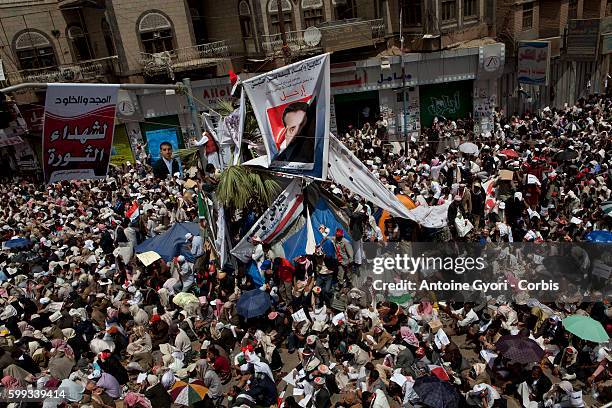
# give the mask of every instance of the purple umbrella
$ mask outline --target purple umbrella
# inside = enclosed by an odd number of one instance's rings
[[[529,338],[517,335],[507,335],[500,338],[495,345],[497,351],[504,357],[516,363],[525,364],[533,362],[538,362],[544,357],[544,351],[537,342]]]

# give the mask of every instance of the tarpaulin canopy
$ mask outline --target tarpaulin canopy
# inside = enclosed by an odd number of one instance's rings
[[[177,223],[165,232],[152,238],[146,240],[136,247],[135,253],[143,253],[149,251],[153,251],[160,255],[163,260],[168,262],[178,255],[183,255],[187,261],[193,262],[193,257],[190,251],[186,249],[185,240],[185,234],[190,233],[195,236],[200,234],[199,225],[196,223]]]

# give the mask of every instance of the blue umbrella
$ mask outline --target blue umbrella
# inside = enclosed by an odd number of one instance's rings
[[[30,239],[24,238],[15,238],[4,242],[3,244],[3,248],[7,249],[20,248],[29,246],[31,243]]]
[[[612,232],[601,230],[596,230],[589,233],[585,236],[585,239],[590,242],[603,243],[608,243],[612,242]]]
[[[247,319],[264,315],[271,307],[270,295],[266,292],[259,289],[255,289],[250,291],[243,293],[238,300],[236,307],[238,314]]]
[[[441,380],[434,376],[425,376],[416,379],[413,389],[419,397],[422,403],[432,408],[459,408],[461,401],[461,397],[453,385],[448,382]]]

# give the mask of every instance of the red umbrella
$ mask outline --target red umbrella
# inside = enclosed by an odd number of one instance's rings
[[[519,155],[515,150],[511,149],[504,149],[499,152],[499,154],[502,154],[509,158],[518,158],[519,156]]]

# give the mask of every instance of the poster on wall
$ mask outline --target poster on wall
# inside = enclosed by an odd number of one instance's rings
[[[175,128],[161,128],[163,129],[147,130],[145,131],[145,135],[147,142],[147,148],[151,158],[151,161],[154,162],[160,159],[160,147],[161,143],[166,142],[171,143],[174,153],[179,149],[179,142],[177,132]]]
[[[20,144],[14,145],[15,157],[16,162],[19,169],[24,170],[37,170],[40,168],[38,160],[36,155],[29,143],[26,141]]]
[[[455,120],[468,117],[472,112],[472,85],[473,81],[458,81],[441,84],[419,86],[420,109],[421,127],[431,127],[435,117]]]
[[[243,82],[244,88],[251,102],[267,151],[269,168],[287,173],[308,176],[320,179],[326,179],[329,142],[330,120],[330,57],[328,53],[282,67],[273,71],[254,77]]]
[[[549,73],[551,50],[551,45],[549,41],[520,41],[518,51],[518,82],[525,84],[547,86],[549,82]]]
[[[134,158],[127,132],[124,124],[119,124],[121,125],[116,125],[112,149],[111,158],[111,162],[112,164],[120,166],[128,162],[134,163]]]
[[[113,137],[118,85],[112,84],[70,84],[50,83],[47,88],[43,132],[43,170],[45,182],[52,183],[64,180],[87,179],[98,179],[106,177],[110,160]]]

